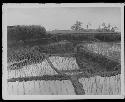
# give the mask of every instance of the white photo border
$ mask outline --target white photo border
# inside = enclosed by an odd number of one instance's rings
[[[124,82],[125,84],[124,77],[124,4],[122,3],[72,3],[58,4],[54,3],[48,4],[30,3],[29,4],[25,3],[6,3],[8,4],[3,4],[2,9],[2,42],[3,49],[2,56],[2,98],[5,100],[54,100],[71,99],[123,99],[125,95]],[[7,80],[6,82],[7,76],[7,9],[10,8],[39,8],[41,7],[47,8],[50,7],[120,7],[121,9],[121,95],[8,95],[7,92]]]

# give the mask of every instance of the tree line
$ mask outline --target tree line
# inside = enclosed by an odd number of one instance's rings
[[[100,25],[99,26],[96,30],[95,28],[95,31],[102,32],[116,32],[117,29],[118,31],[118,27],[117,26],[113,26],[109,23],[108,25],[104,22]],[[76,21],[76,23],[75,24],[71,26],[71,29],[74,31],[92,31],[92,30],[88,28],[92,25],[91,23],[85,24],[86,28],[83,28],[82,25],[83,23],[80,21]]]
[[[7,40],[10,41],[23,41],[31,39],[40,38],[45,36],[46,34],[46,30],[43,26],[37,25],[28,25],[30,26],[22,25],[18,25],[16,26],[7,26]]]

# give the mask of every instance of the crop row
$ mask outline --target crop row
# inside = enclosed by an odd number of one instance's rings
[[[96,54],[92,55],[94,54],[88,55],[91,54],[87,52],[83,52],[83,54],[76,58],[76,61],[75,58],[71,57],[57,57],[59,56],[54,57],[50,57],[50,59],[51,61],[58,70],[69,70],[78,69],[84,66],[85,65],[84,60],[86,60],[87,58],[88,62],[87,67],[93,70],[89,70],[92,71],[91,75],[93,72],[94,70],[94,74],[96,71],[103,71],[103,68],[104,70],[106,66],[106,70],[113,71],[113,70],[116,71],[120,71],[121,67],[120,69],[120,64],[116,62],[112,61],[109,60],[109,59],[102,57],[103,56],[97,57],[100,55],[94,55]],[[30,70],[32,70],[32,72],[33,74],[36,69],[40,70],[36,73],[43,73],[40,75],[44,75],[45,72],[48,75],[54,75],[52,74],[53,72],[50,66],[46,61],[46,60],[40,62],[40,59],[38,59],[36,60],[35,58],[31,60],[24,60],[24,61],[19,63],[15,63],[10,66],[8,66],[9,73],[12,73],[12,76],[16,75],[18,77],[22,75],[22,71],[26,73],[27,73],[27,72],[31,74]],[[36,61],[36,63],[34,63],[33,65],[32,60]],[[97,63],[94,62],[93,61],[93,60],[97,62],[99,62]],[[98,63],[102,64],[101,65],[103,66],[101,66]],[[29,62],[29,66],[28,64]],[[97,60],[94,60],[95,59]],[[13,74],[14,73],[16,74]],[[29,74],[28,75],[29,77]],[[38,75],[39,77],[39,74]]]
[[[74,89],[70,81],[68,80],[57,81],[59,80],[50,81],[38,80],[37,81],[17,82],[8,82],[8,93],[11,95],[37,95],[35,94],[40,95],[75,95]],[[98,76],[89,78],[81,78],[80,77],[79,82],[82,83],[86,95],[119,95],[121,92],[121,83],[120,74],[115,76],[109,77],[102,77]]]
[[[69,94],[74,94],[74,89],[70,90],[69,89],[69,88],[70,87],[71,89],[72,85],[68,86],[65,87],[68,87],[67,89],[63,88],[65,89],[62,90],[58,88],[59,90],[52,88],[53,84],[51,85],[51,83],[56,82],[55,84],[60,86],[55,86],[60,88],[61,84],[64,84],[59,82],[65,82],[66,81],[55,81],[57,80],[52,81],[41,81],[45,83],[43,85],[42,85],[47,91],[49,89],[48,93],[41,91],[41,85],[40,84],[41,80],[29,80],[31,81],[21,82],[8,82],[8,90],[11,90],[11,91],[8,92],[11,94],[13,94],[13,92],[17,94],[22,94],[21,92],[23,91],[23,94],[62,94],[62,93]],[[18,69],[12,70],[8,70],[8,79],[13,78],[18,78],[16,79],[23,77],[25,78],[29,76],[32,79],[33,76],[36,76],[37,79],[37,76],[50,75],[57,75],[57,73],[52,69],[51,68],[49,64],[46,61],[46,60],[41,63],[29,65],[28,66],[24,66],[24,68],[20,69],[16,70]],[[71,70],[79,69],[74,58],[58,57],[50,57],[50,59],[51,61],[58,70]],[[118,84],[118,86],[115,82],[114,84],[117,86],[113,88],[115,89],[111,89],[111,87],[107,87],[109,88],[111,92],[106,92],[107,88],[105,88],[102,90],[98,89],[94,90],[93,88],[93,84],[96,82],[93,82],[94,83],[89,85],[92,85],[88,88],[87,89],[85,93],[88,94],[89,91],[89,94],[119,94],[119,84],[118,80],[121,80],[119,79],[117,80]],[[33,87],[38,87],[34,89],[29,88],[26,92],[28,85],[25,86],[25,82],[26,83],[29,83],[32,82],[37,82],[36,86]],[[107,80],[109,81],[116,80],[118,75],[114,76],[108,77],[100,77],[96,79],[103,80],[99,78],[107,78],[105,82],[108,84]],[[19,86],[14,86],[18,84],[16,83],[23,83],[23,86],[17,87]],[[81,77],[79,81],[82,80],[81,84],[82,83],[87,83],[84,79],[83,81]],[[19,87],[22,87],[22,91],[17,91],[21,88]],[[92,77],[88,78],[82,78],[85,79],[91,79]],[[70,91],[63,92],[64,90],[68,90]],[[50,82],[49,85],[46,84],[48,82]],[[86,88],[83,84],[84,88],[83,86],[84,90]],[[46,88],[44,87],[48,86],[48,88],[47,90]],[[93,79],[89,81],[91,82],[93,80],[95,79]],[[9,88],[13,87],[12,90],[11,89]],[[101,84],[103,85],[105,83]],[[61,83],[59,84],[57,83]],[[66,83],[65,85],[67,85]],[[47,86],[43,86],[45,85]],[[50,84],[51,86],[49,86]],[[90,90],[91,88],[91,92]],[[60,65],[61,64],[63,65]],[[16,87],[18,88],[15,88]],[[52,90],[53,89],[55,90]],[[33,90],[33,93],[32,91]],[[60,90],[62,91],[59,91]],[[97,91],[98,90],[100,91]]]
[[[38,51],[36,46],[35,46],[31,48],[28,47],[24,48],[10,49],[8,49],[7,55],[8,63],[13,62],[18,62],[23,60],[26,59],[28,60],[33,58],[35,58],[33,59],[38,58],[43,56],[40,56],[40,52]]]
[[[19,69],[15,68],[15,70],[10,70],[10,68],[7,69],[9,69],[8,72],[8,78],[24,77],[29,76],[34,76],[49,75],[54,75],[56,73],[50,66],[45,59],[43,62],[35,64],[28,65],[26,66],[21,66],[24,67]],[[54,66],[59,70],[68,70],[79,69],[78,65],[76,64],[76,60],[72,57],[73,58],[60,57],[56,56],[58,57],[50,57],[50,59]]]
[[[110,57],[119,61],[120,63],[121,58],[120,60],[121,54],[121,49],[120,45],[118,45],[115,43],[93,43],[89,44],[83,45],[86,46],[88,50],[93,51],[95,53],[102,54],[102,55]]]
[[[74,52],[74,48],[72,43],[67,41],[59,41],[61,42],[49,44],[44,46],[39,46],[27,47],[23,47],[15,49],[11,48],[8,48],[7,53],[7,55],[8,63],[13,62],[17,62],[22,60],[27,59],[27,60],[32,59],[36,60],[40,58],[41,57],[43,57],[41,53],[59,54],[72,53]],[[120,60],[120,55],[121,57],[120,52],[120,46],[119,46],[115,44],[111,45],[106,43],[82,43],[84,44],[80,44],[82,45],[88,49],[89,50],[94,52],[92,53],[96,53],[100,54],[100,53],[105,56],[111,57],[118,60],[119,62]]]
[[[61,41],[57,43],[54,43],[46,45],[42,46],[44,45],[39,46],[27,47],[29,46],[25,47],[22,47],[14,49],[15,48],[8,48],[7,53],[8,64],[10,62],[15,62],[15,61],[17,62],[25,59],[38,58],[41,56],[42,58],[42,54],[40,53],[47,53],[52,54],[52,53],[56,54],[60,53],[58,54],[63,54],[68,53],[73,51],[73,44],[69,42],[63,41]]]

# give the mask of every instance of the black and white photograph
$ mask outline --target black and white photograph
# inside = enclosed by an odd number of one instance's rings
[[[2,13],[2,45],[3,49],[2,56],[2,89],[3,99],[45,99],[72,99],[113,98],[124,98],[124,39],[123,20],[124,22],[123,14],[124,8],[123,4],[115,3],[117,4],[94,3],[92,4],[78,3],[69,4],[71,3],[59,4],[54,3],[46,4],[27,4],[25,3],[19,4],[14,3],[10,4],[3,4]]]

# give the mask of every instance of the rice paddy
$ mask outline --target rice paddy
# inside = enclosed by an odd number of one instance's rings
[[[26,80],[12,82],[11,81],[8,81],[8,92],[9,94],[26,95],[66,95],[75,95],[74,88],[72,85],[71,81],[67,79],[61,80],[49,80],[49,77],[48,80],[42,79],[40,80],[35,80],[37,79],[32,80],[24,81]],[[117,75],[109,77],[105,77],[97,76],[86,78],[85,77],[79,78],[79,82],[82,83],[86,95],[116,95],[120,94],[121,90],[120,91],[121,85],[120,74]],[[51,75],[49,76],[57,75],[57,74],[50,66],[45,59],[43,62],[29,65],[25,66],[22,67],[24,68],[12,70],[8,70],[8,79],[19,78],[34,77],[32,76],[40,77],[46,75]],[[66,57],[63,57],[53,56],[49,58],[53,64],[57,69],[61,71],[71,70],[78,70],[79,68],[76,62],[75,58],[71,57],[70,58]],[[47,77],[45,78],[47,79]]]

